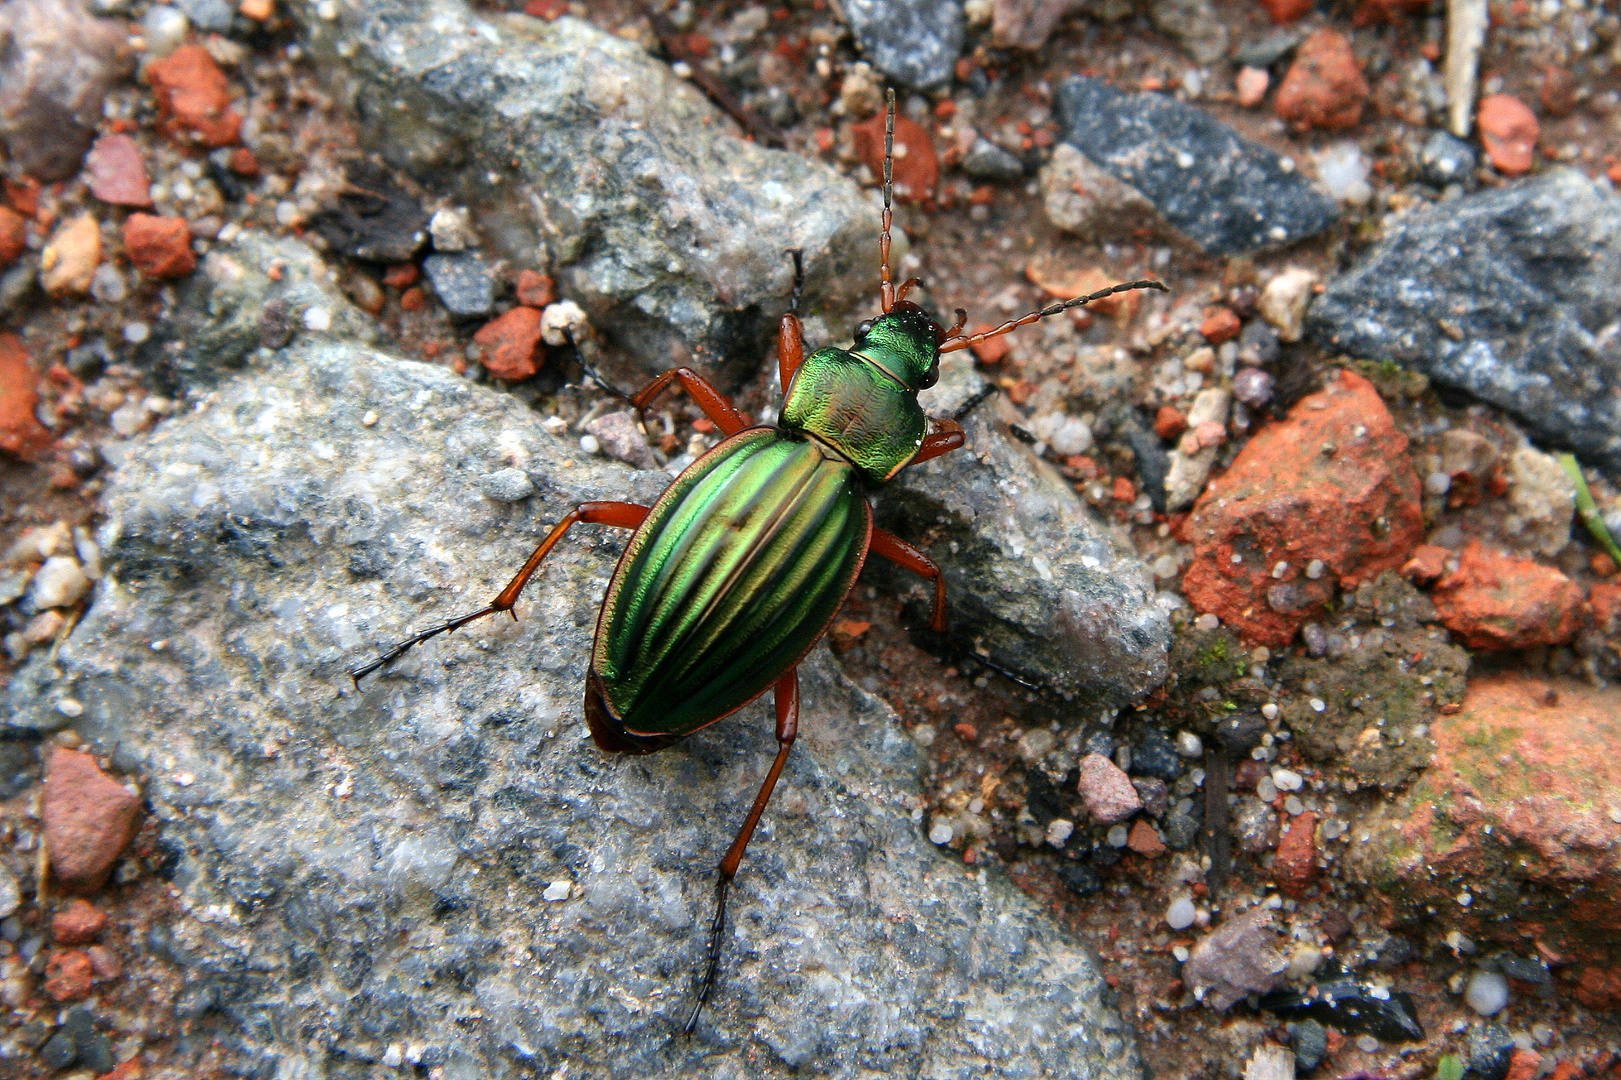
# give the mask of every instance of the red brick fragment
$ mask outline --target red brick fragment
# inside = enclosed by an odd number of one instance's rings
[[[1200,328],[1200,333],[1213,344],[1219,344],[1237,337],[1242,329],[1242,323],[1236,313],[1224,306],[1217,306],[1208,310]]]
[[[939,181],[939,163],[930,133],[924,127],[903,114],[895,116],[893,176],[894,196],[898,202],[933,203]],[[881,112],[869,120],[853,125],[852,134],[856,153],[878,179],[882,179],[886,118]]]
[[[474,335],[474,340],[483,347],[481,362],[495,377],[515,381],[529,378],[537,373],[545,357],[545,350],[541,340],[542,313],[531,307],[518,306],[486,324]]]
[[[557,295],[554,281],[550,276],[534,270],[523,270],[519,275],[516,288],[516,293],[519,303],[528,307],[543,309],[556,301]]]
[[[7,207],[0,207],[0,269],[4,268],[17,259],[26,249],[27,238],[26,229],[26,220],[24,216]]]
[[[1127,846],[1132,850],[1151,859],[1165,853],[1166,848],[1156,828],[1146,819],[1140,817],[1131,827],[1128,837]]]
[[[1410,559],[1401,568],[1401,574],[1418,584],[1427,585],[1440,578],[1446,571],[1446,563],[1453,553],[1446,548],[1428,544],[1420,544],[1414,550]]]
[[[135,212],[125,222],[123,233],[125,253],[136,267],[147,277],[159,280],[167,280],[186,276],[196,268],[196,257],[191,244],[190,228],[185,219],[161,217]]]
[[[1315,813],[1308,810],[1295,817],[1288,830],[1279,841],[1273,863],[1273,876],[1281,891],[1287,896],[1297,899],[1303,898],[1312,884],[1316,871]]]
[[[43,825],[54,880],[68,890],[90,892],[100,887],[134,834],[138,821],[141,799],[104,772],[89,753],[58,746],[49,760],[44,786]]]
[[[1313,0],[1262,0],[1262,4],[1275,24],[1285,24],[1297,21],[1313,10]]]
[[[84,952],[77,950],[68,950],[53,954],[48,961],[45,974],[45,991],[54,1002],[63,1003],[83,1000],[90,995],[93,985],[93,965],[90,959]]]
[[[1458,569],[1437,582],[1432,595],[1441,620],[1469,648],[1506,649],[1562,644],[1572,639],[1578,628],[1582,594],[1578,586],[1558,570],[1490,549],[1472,540],[1460,555]]]
[[[1370,96],[1370,90],[1347,38],[1335,30],[1324,28],[1313,33],[1302,43],[1274,99],[1274,110],[1279,117],[1301,126],[1336,129],[1355,127],[1360,121],[1364,104]]]
[[[1540,135],[1540,125],[1531,110],[1516,97],[1506,94],[1493,94],[1481,99],[1477,115],[1482,143],[1494,167],[1508,177],[1521,175],[1531,170],[1536,144]]]
[[[1174,439],[1187,429],[1188,423],[1185,414],[1173,405],[1166,404],[1161,406],[1157,411],[1154,424],[1156,433],[1163,439]]]
[[[51,432],[39,422],[35,410],[38,403],[37,378],[22,340],[13,334],[0,334],[0,449],[26,460],[31,460],[49,446],[52,440]]]
[[[87,900],[75,897],[65,908],[54,915],[52,921],[52,937],[58,945],[81,945],[91,942],[107,926],[108,918],[106,914]]]
[[[246,147],[239,147],[231,152],[228,164],[231,171],[245,178],[255,178],[260,175],[261,167],[252,151]]]
[[[241,117],[230,105],[230,87],[223,71],[203,46],[189,43],[147,67],[147,77],[153,88],[166,132],[178,141],[199,143],[213,149],[235,144],[240,136]]]

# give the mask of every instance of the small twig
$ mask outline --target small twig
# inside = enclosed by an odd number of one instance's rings
[[[743,107],[721,80],[702,66],[702,59],[689,49],[677,28],[660,13],[644,5],[642,9],[662,47],[671,60],[686,64],[690,71],[690,78],[711,100],[718,107],[745,129],[757,142],[768,147],[781,148],[785,145],[782,135]]]
[[[1573,454],[1564,451],[1556,456],[1575,486],[1577,513],[1590,533],[1616,563],[1621,566],[1621,550],[1607,528],[1583,475],[1579,464]]]
[[[1485,42],[1488,24],[1488,0],[1446,0],[1446,49],[1443,72],[1443,84],[1447,100],[1448,129],[1457,137],[1466,138],[1470,133],[1472,125],[1480,56]]]

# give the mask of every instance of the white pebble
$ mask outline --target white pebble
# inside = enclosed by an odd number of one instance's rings
[[[1205,613],[1196,618],[1194,624],[1195,628],[1202,631],[1209,631],[1217,629],[1220,625],[1220,621],[1218,617],[1212,613]]]
[[[928,838],[931,843],[941,846],[949,844],[954,836],[954,827],[948,822],[937,817],[930,827]]]
[[[1190,952],[1186,947],[1179,945],[1173,947],[1172,952],[1175,959],[1180,963],[1184,963],[1190,958]]]
[[[327,308],[320,306],[313,306],[305,310],[303,317],[303,323],[308,330],[315,332],[324,332],[330,329],[332,322],[331,312]]]
[[[1291,795],[1286,798],[1284,805],[1285,811],[1292,816],[1297,816],[1303,813],[1306,808],[1304,802],[1297,796]]]
[[[1438,471],[1430,474],[1425,478],[1424,487],[1427,492],[1434,495],[1442,495],[1447,493],[1450,488],[1451,478],[1447,473]]]
[[[140,344],[147,340],[150,335],[150,328],[145,322],[133,321],[124,325],[122,335],[125,341],[131,344]]]
[[[1313,559],[1308,562],[1307,567],[1305,572],[1307,577],[1312,580],[1316,580],[1321,578],[1326,568],[1325,563],[1320,559]]]
[[[97,266],[93,274],[90,288],[91,296],[100,303],[118,303],[125,299],[128,291],[126,281],[114,263],[106,262]]]
[[[75,558],[68,556],[55,556],[46,560],[32,581],[30,597],[34,607],[39,610],[70,606],[80,600],[90,588],[90,581]]]
[[[585,313],[575,302],[566,300],[554,303],[545,308],[542,315],[542,335],[547,345],[560,346],[567,344],[571,334],[576,341],[585,339],[587,326]]]
[[[1313,711],[1320,713],[1326,711],[1326,704],[1321,698],[1311,698],[1309,704]]]
[[[1173,930],[1184,930],[1193,924],[1195,917],[1195,906],[1191,899],[1185,896],[1176,898],[1168,907],[1164,916],[1166,924]]]
[[[1203,752],[1202,741],[1197,734],[1186,731],[1182,731],[1177,734],[1176,741],[1176,747],[1179,754],[1187,758],[1197,758],[1202,756]]]
[[[569,898],[572,888],[572,883],[567,880],[558,880],[549,884],[542,893],[542,900],[549,902],[563,901]]]
[[[579,444],[581,449],[588,453],[593,454],[599,453],[601,449],[601,445],[597,437],[591,434],[587,434],[580,437]]]
[[[170,5],[154,4],[142,19],[142,34],[148,55],[157,58],[167,56],[183,43],[189,28],[189,21],[185,14]]]
[[[1261,710],[1262,716],[1268,720],[1273,720],[1277,718],[1280,711],[1278,706],[1274,703],[1267,703],[1262,706]]]
[[[367,410],[360,419],[361,424],[366,427],[374,426],[379,420],[379,416],[375,410]]]
[[[1362,1034],[1357,1037],[1356,1042],[1357,1048],[1364,1053],[1373,1053],[1379,1050],[1381,1044],[1377,1038],[1369,1034]]]
[[[1256,783],[1256,795],[1262,802],[1270,803],[1276,798],[1278,793],[1273,781],[1270,776],[1264,776]]]
[[[69,718],[77,718],[83,714],[84,710],[82,703],[72,697],[65,697],[58,700],[55,704],[56,711]]]
[[[1060,818],[1054,818],[1047,826],[1045,837],[1048,844],[1055,848],[1062,848],[1074,832],[1074,823],[1068,819]]]
[[[1274,767],[1271,771],[1272,781],[1279,790],[1292,792],[1300,790],[1304,781],[1303,777],[1298,773],[1282,767]]]
[[[1111,847],[1122,848],[1126,846],[1129,838],[1129,832],[1126,826],[1122,824],[1116,824],[1109,829],[1105,840]]]
[[[1509,1003],[1509,986],[1505,977],[1497,972],[1476,970],[1470,977],[1465,990],[1465,1001],[1473,1011],[1482,1016],[1492,1016],[1501,1011]]]

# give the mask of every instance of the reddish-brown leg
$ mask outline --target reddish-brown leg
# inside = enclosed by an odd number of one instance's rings
[[[736,410],[728,398],[697,372],[689,368],[681,367],[664,372],[630,399],[636,409],[645,409],[674,381],[678,381],[711,421],[728,437],[750,426],[748,420]]]
[[[944,419],[935,421],[940,429],[926,436],[917,454],[908,464],[915,464],[932,459],[959,448],[965,444],[965,436],[959,424],[953,420]]]
[[[797,315],[804,283],[802,251],[792,248],[789,252],[792,258],[794,269],[793,283],[789,311],[783,315],[779,327],[779,373],[781,390],[786,395],[793,377],[803,360],[803,327]]]
[[[931,628],[938,632],[945,631],[946,595],[945,585],[940,568],[916,548],[883,529],[874,527],[871,534],[870,551],[881,556],[934,582],[935,596],[930,622]]]
[[[593,502],[580,505],[566,515],[540,543],[516,575],[489,605],[477,611],[443,622],[397,644],[375,660],[349,670],[357,685],[361,678],[397,659],[416,645],[442,633],[453,631],[479,618],[501,611],[511,611],[516,620],[515,604],[520,593],[546,556],[572,526],[578,523],[600,524],[633,529],[639,526],[648,513],[649,508],[634,504],[618,502]]]
[[[712,990],[719,968],[728,889],[776,785],[796,737],[799,706],[799,687],[796,667],[781,676],[774,685],[778,752],[758,793],[752,808],[719,868],[716,903],[711,925],[706,965],[694,1008],[682,1032],[690,1036],[694,1031],[701,1011]]]

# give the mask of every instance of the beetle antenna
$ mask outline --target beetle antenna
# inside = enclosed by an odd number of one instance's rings
[[[1169,293],[1168,287],[1158,280],[1145,279],[1115,285],[1084,296],[1073,298],[1030,313],[1015,320],[1008,321],[992,329],[969,336],[958,336],[941,345],[939,351],[943,353],[963,349],[1000,335],[1006,334],[1019,327],[1104,298],[1119,293],[1142,289],[1150,289]]]
[[[886,92],[886,102],[885,149],[883,163],[883,204],[880,243],[881,309],[886,315],[892,308],[895,300],[890,263],[892,219],[892,197],[894,125],[896,106],[896,95],[891,87]]]
[[[799,310],[805,278],[802,248],[792,248],[787,251],[793,261],[793,282],[789,308],[789,313],[797,316]]]
[[[717,979],[722,949],[722,936],[724,931],[726,902],[731,879],[723,874],[717,880],[716,905],[711,924],[706,963],[696,1002],[682,1030],[684,1036],[690,1037],[696,1029],[699,1017]]]
[[[635,405],[632,396],[609,383],[586,358],[584,351],[574,337],[572,330],[563,326],[562,332],[570,346],[574,349],[578,361],[585,376],[609,394]]]

